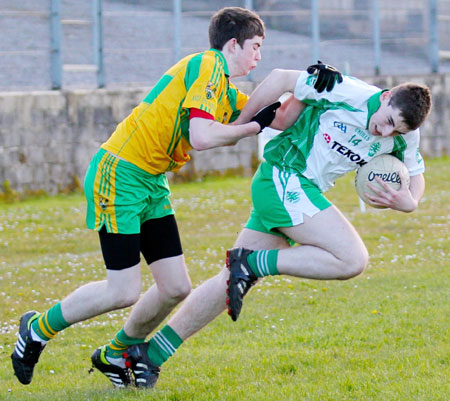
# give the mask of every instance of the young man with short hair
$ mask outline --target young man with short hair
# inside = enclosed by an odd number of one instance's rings
[[[179,302],[191,292],[191,284],[186,267],[177,226],[170,200],[170,190],[165,172],[178,171],[189,159],[188,153],[191,149],[202,150],[234,143],[243,138],[255,135],[272,122],[278,103],[262,109],[253,119],[235,123],[248,98],[230,82],[230,78],[247,75],[261,60],[260,48],[265,34],[264,23],[254,12],[238,7],[229,7],[221,10],[212,17],[209,31],[211,50],[187,56],[168,70],[141,103],[123,120],[93,158],[87,171],[85,181],[85,193],[87,200],[87,227],[99,232],[100,243],[107,271],[107,279],[83,285],[44,313],[32,311],[25,313],[20,320],[19,335],[12,357],[14,371],[20,382],[27,385],[31,382],[35,365],[48,341],[61,331],[74,324],[110,311],[136,304],[124,327],[107,346],[98,348],[92,356],[93,365],[108,377],[115,386],[123,387],[131,383],[130,372],[121,355],[131,345],[143,342],[147,334],[156,328]],[[141,287],[140,253],[144,256],[155,278],[155,284],[139,299]],[[141,386],[152,386],[152,379],[135,364],[132,369],[136,383]],[[327,71],[322,68],[317,79],[328,80]]]
[[[351,278],[363,272],[368,260],[368,252],[358,233],[341,212],[321,194],[329,189],[337,178],[365,163],[378,154],[392,153],[406,164],[412,179],[409,189],[402,178],[401,190],[395,191],[386,185],[369,199],[376,204],[408,213],[416,209],[424,191],[424,163],[419,151],[419,127],[428,115],[431,105],[430,89],[421,85],[410,83],[400,85],[387,92],[348,76],[329,93],[318,93],[313,88],[315,77],[300,71],[274,70],[254,92],[240,117],[245,121],[265,104],[276,101],[283,92],[289,91],[294,93],[277,111],[277,117],[272,126],[285,130],[265,145],[264,159],[252,181],[252,194],[253,210],[233,249],[227,252],[227,268],[195,289],[163,328],[146,343],[131,346],[126,355],[129,362],[144,361],[144,367],[150,364],[159,366],[172,356],[181,343],[208,324],[227,308],[233,320],[237,320],[242,306],[243,298],[260,277],[282,274],[304,278],[323,280]],[[170,339],[175,332],[177,340],[176,346],[170,346]],[[290,248],[292,242],[302,245]]]
[[[87,200],[87,227],[98,231],[102,251],[107,271],[107,280],[90,283],[81,287],[44,313],[28,312],[21,319],[19,337],[12,358],[15,373],[21,383],[26,384],[31,382],[34,366],[47,342],[59,332],[73,324],[113,310],[130,306],[138,302],[129,320],[139,322],[144,314],[148,330],[157,326],[178,303],[188,295],[191,289],[173,209],[169,200],[170,190],[165,172],[176,172],[190,159],[188,152],[192,149],[201,150],[234,143],[240,139],[258,134],[265,124],[262,120],[239,125],[229,124],[236,120],[249,97],[241,92],[230,82],[229,78],[244,76],[256,67],[261,58],[260,48],[265,35],[264,22],[253,12],[241,8],[233,7],[220,10],[211,20],[210,30],[211,50],[188,56],[170,68],[138,106],[123,120],[93,158],[87,171],[85,181],[85,193]],[[107,352],[103,349],[93,355],[94,366],[104,373],[117,386],[127,385],[130,379],[125,370],[112,364],[121,344],[143,341],[139,331],[127,330],[127,324],[124,331],[119,332]],[[138,301],[141,291],[141,278],[140,255],[141,251],[157,282]]]
[[[365,164],[379,154],[392,154],[404,162],[409,171],[411,182],[408,188],[403,178],[400,190],[396,191],[378,179],[384,190],[371,187],[377,195],[369,195],[370,201],[377,205],[404,212],[411,212],[416,209],[424,191],[424,163],[419,151],[420,134],[418,128],[428,116],[431,106],[431,94],[428,87],[413,83],[405,83],[385,91],[348,76],[331,93],[319,94],[311,88],[313,78],[304,72],[275,70],[280,88],[294,88],[294,97],[306,105],[301,115],[294,125],[273,139],[265,146],[264,159],[253,179],[252,186],[253,209],[247,224],[238,241],[238,248],[228,252],[228,265],[230,272],[227,301],[232,319],[237,321],[242,305],[243,297],[260,276],[283,274],[314,279],[350,279],[364,270],[368,260],[367,251],[361,239],[349,222],[322,194],[334,185],[336,179]],[[256,238],[272,238],[275,245],[278,241],[274,236],[303,245],[281,251],[263,246],[264,251],[252,251]],[[258,95],[268,102],[273,89],[267,83],[262,82]]]

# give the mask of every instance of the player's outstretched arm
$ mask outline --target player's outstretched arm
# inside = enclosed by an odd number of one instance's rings
[[[293,92],[295,87],[296,82],[301,72],[296,70],[290,70],[274,69],[256,88],[251,95],[249,100],[240,115],[234,124],[242,124],[250,121],[253,116],[266,105],[271,104],[279,100],[280,96],[287,92]]]
[[[261,129],[260,124],[254,121],[238,125],[225,125],[213,120],[198,117],[190,119],[190,126],[189,130],[190,134],[190,141],[191,145],[194,149],[199,151],[236,143],[240,139],[258,134]]]
[[[279,101],[266,106],[255,115],[248,124],[236,125],[224,125],[213,120],[201,118],[192,118],[190,121],[190,142],[194,149],[199,150],[204,150],[220,146],[232,145],[244,137],[251,136],[258,133],[271,124],[275,117],[277,109],[282,105]],[[254,127],[256,127],[255,122],[259,128],[255,133]]]
[[[251,95],[249,100],[235,124],[240,124],[248,122],[254,115],[266,105],[276,102],[284,93],[289,92],[293,93],[298,79],[301,73],[299,70],[292,70],[274,69],[258,86]],[[317,76],[314,88],[320,93],[326,89],[328,92],[332,90],[335,84],[343,81],[342,74],[333,67],[319,61],[317,65],[308,66],[307,73]],[[292,96],[287,100],[287,104],[277,112],[277,117],[271,127],[283,130],[292,125],[298,117],[304,106],[297,100],[295,102]],[[284,110],[288,112],[283,114]]]

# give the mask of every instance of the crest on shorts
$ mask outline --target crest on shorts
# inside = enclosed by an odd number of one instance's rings
[[[286,201],[290,203],[295,203],[299,202],[300,198],[300,193],[295,191],[287,191],[286,197]]]
[[[208,82],[208,83],[205,90],[207,99],[211,99],[215,97],[216,87],[212,82]]]
[[[99,205],[102,210],[105,211],[108,206],[108,204],[109,200],[104,198],[100,198],[99,201]]]

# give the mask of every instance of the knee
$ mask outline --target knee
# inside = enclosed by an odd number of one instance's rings
[[[135,287],[130,286],[126,288],[120,288],[114,289],[111,293],[111,300],[114,306],[114,309],[120,309],[128,307],[134,305],[139,299],[141,290],[140,286],[133,286]]]
[[[350,279],[359,275],[364,271],[367,266],[368,262],[368,257],[369,259],[367,248],[364,246],[356,251],[349,254],[344,263],[343,275],[339,279],[344,280]]]
[[[166,285],[161,288],[160,287],[160,291],[164,297],[174,303],[178,303],[185,299],[191,292],[192,288],[190,280],[186,280],[176,283],[171,283],[170,285]]]

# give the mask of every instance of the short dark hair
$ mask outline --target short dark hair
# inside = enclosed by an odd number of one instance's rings
[[[427,86],[411,82],[407,82],[396,86],[391,89],[392,96],[389,102],[391,106],[400,109],[400,116],[403,118],[404,122],[410,130],[415,130],[422,124],[427,117],[431,109],[431,103],[432,103],[430,90]]]
[[[260,17],[255,13],[247,9],[239,7],[225,7],[218,11],[211,19],[209,27],[209,39],[211,47],[218,50],[222,50],[226,42],[233,38],[237,39],[238,44],[242,47],[245,41],[245,40],[253,38],[255,36],[260,36],[264,38],[265,34],[265,29],[264,24]]]

